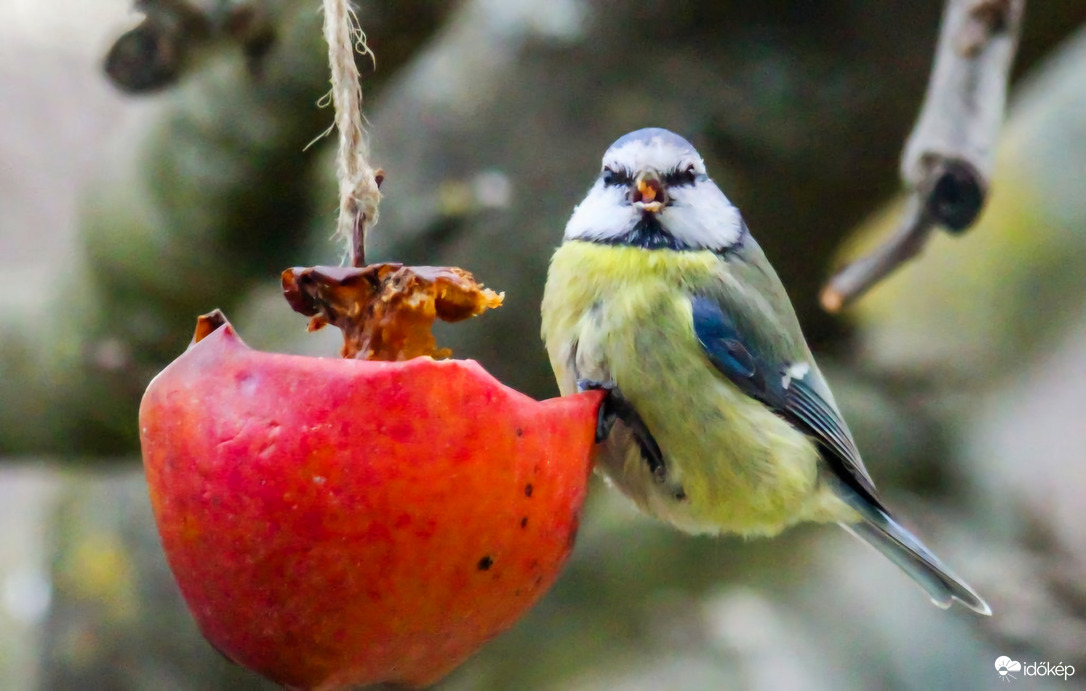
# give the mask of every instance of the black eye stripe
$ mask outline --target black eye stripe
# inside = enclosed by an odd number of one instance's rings
[[[695,170],[693,166],[687,166],[684,170],[672,169],[663,176],[662,180],[666,186],[687,186],[694,185],[701,176]],[[617,186],[628,186],[634,181],[629,171],[624,169],[614,170],[606,166],[601,174],[604,185],[608,187]]]
[[[616,171],[605,167],[602,173],[602,178],[605,186],[624,186],[629,185],[632,181],[632,177],[628,171],[620,169]]]
[[[698,175],[693,166],[689,166],[682,170],[674,169],[670,171],[663,176],[663,180],[666,185],[670,187],[677,186],[685,186],[694,185],[698,179]]]

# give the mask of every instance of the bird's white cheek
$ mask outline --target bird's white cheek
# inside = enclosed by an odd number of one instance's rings
[[[565,239],[599,239],[619,235],[630,229],[636,220],[636,210],[627,201],[621,189],[617,188],[601,188],[597,187],[576,207],[565,229]]]
[[[711,188],[690,189],[675,193],[673,206],[667,208],[661,218],[668,230],[678,239],[694,246],[709,247],[727,247],[734,243],[741,235],[741,221],[738,211],[719,190]]]

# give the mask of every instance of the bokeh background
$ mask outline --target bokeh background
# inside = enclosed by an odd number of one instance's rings
[[[538,306],[548,258],[608,143],[632,128],[663,125],[692,139],[779,271],[885,499],[993,605],[993,618],[937,609],[893,566],[834,527],[803,527],[771,541],[687,537],[647,519],[596,481],[572,562],[558,584],[530,614],[441,684],[443,689],[750,689],[992,688],[995,657],[1070,664],[1086,679],[1086,118],[1086,3],[1029,2],[992,194],[980,224],[961,238],[938,236],[921,256],[840,317],[819,311],[816,292],[835,266],[889,229],[900,212],[897,160],[922,99],[942,11],[938,0],[609,3],[601,0],[464,0],[459,3],[358,1],[358,14],[377,59],[364,84],[374,163],[387,171],[381,218],[368,246],[371,259],[465,266],[508,297],[504,308],[440,334],[463,357],[474,357],[510,385],[541,398],[556,393],[538,335]],[[127,96],[108,82],[101,65],[112,43],[141,20],[123,0],[5,0],[0,15],[0,689],[261,689],[271,685],[225,661],[203,642],[183,606],[159,549],[138,456],[136,410],[144,386],[189,340],[196,315],[220,306],[254,348],[330,355],[336,334],[309,334],[279,296],[278,273],[286,266],[338,262],[343,250],[329,242],[336,206],[330,138],[304,148],[331,123],[331,111],[316,106],[328,83],[317,1],[196,2],[208,8],[248,3],[273,39],[260,58],[230,40],[195,41],[181,56],[179,81],[154,93]],[[1062,681],[1018,679],[1031,687],[1071,688]]]

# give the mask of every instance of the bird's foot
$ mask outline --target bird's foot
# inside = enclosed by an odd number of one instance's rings
[[[620,417],[615,403],[616,399],[614,392],[616,388],[614,382],[601,382],[582,378],[576,381],[578,392],[597,390],[605,391],[607,395],[603,398],[598,408],[595,438],[596,444],[601,443],[609,437],[615,423]]]
[[[576,382],[578,392],[584,392],[592,390],[601,390],[610,392],[616,388],[616,384],[612,381],[603,382],[580,377]]]
[[[667,477],[667,469],[660,447],[637,412],[613,382],[599,382],[580,378],[577,382],[578,391],[603,390],[607,392],[598,409],[595,441],[599,444],[608,438],[616,422],[621,421],[628,427],[644,458],[656,483],[664,483]]]
[[[616,406],[615,386],[613,382],[598,382],[581,378],[577,382],[578,391],[583,392],[593,390],[601,390],[607,392],[598,407],[595,440],[597,444],[607,440],[619,416]]]

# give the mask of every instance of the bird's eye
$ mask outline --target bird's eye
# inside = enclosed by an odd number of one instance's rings
[[[669,186],[684,186],[696,184],[697,176],[695,166],[691,164],[682,170],[674,169],[665,175],[665,183]]]
[[[602,175],[602,179],[605,186],[616,186],[627,185],[631,182],[631,178],[627,172],[621,170],[617,171],[605,166]]]

